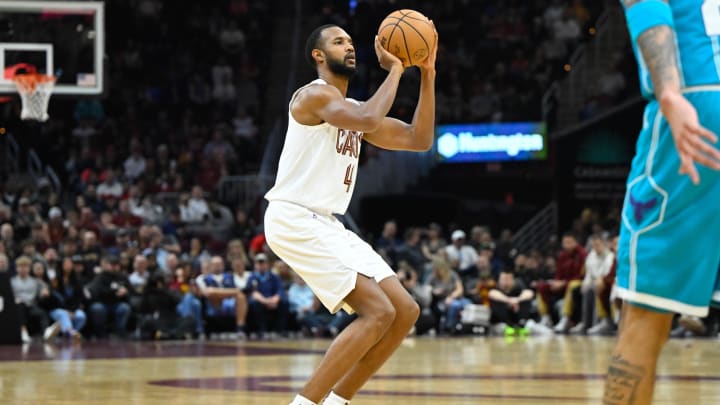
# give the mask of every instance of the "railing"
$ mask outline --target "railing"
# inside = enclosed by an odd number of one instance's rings
[[[56,172],[51,166],[47,165],[45,168],[45,177],[48,179],[50,186],[55,194],[58,196],[62,196],[62,184]]]
[[[32,149],[28,150],[27,163],[27,171],[32,177],[35,182],[39,179],[44,176],[44,168],[42,163],[39,157],[36,152]]]
[[[276,176],[266,175],[244,175],[242,176],[226,176],[221,178],[217,186],[219,201],[224,204],[232,206],[240,205],[246,209],[254,206],[257,202],[270,188],[274,182]]]
[[[512,242],[519,252],[527,252],[533,248],[543,246],[551,235],[556,235],[558,231],[558,208],[556,202],[551,202],[534,216],[514,234]]]
[[[4,137],[6,141],[5,157],[5,161],[6,169],[7,173],[15,173],[19,171],[19,150],[19,146],[15,138],[12,134],[8,133]]]

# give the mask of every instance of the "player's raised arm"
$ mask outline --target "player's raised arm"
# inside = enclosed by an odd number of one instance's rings
[[[414,151],[426,151],[431,148],[434,137],[435,111],[435,64],[438,45],[437,31],[435,31],[435,44],[428,57],[419,67],[421,72],[421,81],[419,98],[411,125],[393,118],[386,117],[377,131],[365,134],[364,139],[373,144],[384,149]]]
[[[689,175],[694,184],[698,184],[700,180],[695,162],[716,170],[720,170],[720,152],[705,141],[717,142],[717,136],[701,126],[695,108],[680,94],[681,83],[677,60],[677,49],[672,12],[667,1],[657,0],[622,0],[625,6],[627,22],[632,40],[636,42],[651,77],[655,94],[663,114],[669,124],[681,162],[680,173]]]
[[[304,124],[318,124],[322,122],[327,122],[336,127],[354,131],[369,132],[376,131],[389,111],[394,101],[404,68],[401,61],[396,57],[381,47],[376,37],[375,42],[375,49],[380,65],[389,72],[385,80],[372,97],[364,103],[357,104],[347,100],[336,86],[322,85],[310,86],[304,89],[298,94],[291,107],[293,115],[298,121]]]

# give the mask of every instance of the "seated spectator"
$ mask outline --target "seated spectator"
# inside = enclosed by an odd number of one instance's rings
[[[448,259],[452,268],[461,273],[465,273],[477,261],[478,255],[477,251],[471,246],[465,243],[466,235],[464,231],[458,229],[453,232],[451,236],[452,244],[445,247],[445,252],[447,253]]]
[[[288,290],[289,312],[296,324],[308,335],[319,336],[321,332],[321,328],[325,323],[316,314],[321,305],[310,288],[299,275],[293,272],[293,282]]]
[[[284,291],[288,291],[289,287],[293,284],[294,280],[294,273],[288,264],[283,261],[278,259],[274,263],[272,267],[272,272],[280,278]]]
[[[204,336],[205,331],[202,313],[202,309],[201,294],[198,288],[196,281],[190,278],[190,269],[189,262],[184,262],[181,266],[176,268],[173,280],[169,285],[169,289],[182,295],[182,300],[177,304],[176,311],[182,317],[189,317],[194,320],[195,332],[198,337]]]
[[[235,316],[238,337],[242,339],[246,338],[246,330],[245,325],[248,309],[247,300],[245,294],[242,290],[246,287],[241,277],[232,273],[224,272],[225,268],[224,263],[222,258],[218,256],[213,256],[209,262],[209,270],[207,274],[201,274],[196,280],[200,295],[207,300],[206,313],[208,317],[231,316]]]
[[[111,197],[116,199],[120,199],[124,193],[123,187],[121,183],[117,181],[114,170],[110,169],[105,172],[105,180],[98,186],[96,190],[96,194],[99,199],[105,199]]]
[[[144,157],[141,153],[142,149],[139,143],[130,142],[132,143],[131,148],[132,154],[124,161],[124,173],[126,178],[131,182],[142,175],[145,171],[146,167],[146,161]]]
[[[32,260],[26,256],[22,256],[15,260],[15,266],[17,275],[11,279],[11,285],[15,299],[19,312],[19,318],[21,329],[21,338],[24,343],[31,343],[29,328],[33,323],[41,328],[40,330],[45,331],[48,327],[48,320],[47,315],[44,310],[40,307],[39,302],[42,298],[50,297],[49,291],[42,281],[30,276]]]
[[[182,338],[189,338],[196,324],[196,320],[192,314],[186,315],[179,310],[182,296],[179,292],[168,289],[163,275],[153,275],[149,280],[143,292],[140,309],[141,317],[139,323],[140,336],[143,340],[153,338],[157,340],[167,338],[175,339]]]
[[[571,233],[566,233],[562,239],[562,250],[557,254],[556,269],[553,279],[537,282],[538,311],[541,316],[541,324],[545,326],[552,327],[553,324],[551,315],[552,303],[565,295],[569,283],[574,280],[580,280],[582,277],[582,271],[585,261],[586,254],[584,248],[578,244],[576,237]],[[569,327],[567,319],[561,329],[565,330]]]
[[[73,264],[72,259],[67,257],[62,260],[61,271],[57,279],[57,286],[54,290],[54,293],[60,296],[62,304],[50,312],[50,316],[55,322],[52,327],[51,332],[46,334],[45,338],[50,339],[57,333],[67,336],[77,341],[82,338],[81,331],[86,322],[87,318],[83,308],[84,297],[82,284],[73,270]]]
[[[78,252],[78,254],[82,256],[86,274],[93,274],[96,268],[100,263],[101,253],[101,249],[97,242],[97,233],[90,231],[83,232],[82,246]]]
[[[127,275],[119,271],[120,266],[118,257],[113,256],[101,259],[101,272],[97,274],[87,286],[90,316],[94,333],[98,337],[103,337],[107,335],[106,326],[108,314],[114,319],[114,332],[122,337],[126,335],[128,319],[131,313],[131,308],[128,301],[131,288]]]
[[[439,224],[435,223],[431,223],[428,228],[426,235],[427,239],[423,241],[422,246],[422,250],[425,257],[427,261],[431,261],[435,255],[436,255],[448,244],[442,237],[442,229]]]
[[[427,283],[432,287],[432,298],[433,302],[432,306],[437,319],[445,319],[445,322],[440,325],[441,330],[450,332],[454,331],[460,320],[460,313],[465,306],[472,302],[463,296],[464,289],[460,279],[456,272],[452,270],[448,261],[441,258],[434,258],[432,264],[432,273],[429,278]]]
[[[385,222],[381,236],[376,240],[375,247],[376,251],[388,262],[392,264],[396,263],[396,251],[401,242],[397,237],[397,225],[395,221],[392,220]]]
[[[3,252],[0,252],[0,273],[5,273],[10,271],[10,265],[8,256]]]
[[[243,242],[239,239],[234,239],[229,241],[227,245],[227,250],[226,263],[231,266],[233,262],[236,259],[243,263],[244,267],[248,268],[250,264],[250,261],[247,255]]]
[[[426,262],[425,256],[422,251],[421,240],[421,231],[417,228],[408,228],[405,232],[404,236],[405,236],[404,244],[398,247],[396,251],[396,258],[398,262],[405,261],[415,269],[423,269]]]
[[[610,307],[610,294],[615,274],[615,256],[601,235],[594,235],[590,237],[592,248],[585,261],[585,277],[580,285],[575,288],[581,288],[582,298],[582,320],[569,331],[572,333],[586,333],[596,335],[612,332],[615,328]],[[595,326],[591,326],[594,311],[596,310],[599,321]],[[575,297],[571,295],[565,299]]]
[[[267,255],[260,253],[254,257],[254,270],[248,281],[246,288],[250,312],[250,318],[261,339],[268,331],[281,333],[285,333],[287,329],[288,316],[288,304],[285,292],[279,277],[270,271],[270,266]]]
[[[113,219],[113,223],[117,226],[123,228],[134,228],[142,226],[142,218],[139,217],[133,214],[130,209],[130,203],[126,200],[120,200],[118,207],[118,212],[114,215]]]
[[[489,296],[489,292],[497,287],[494,277],[493,279],[491,268],[487,256],[479,256],[477,261],[473,269],[475,269],[475,274],[468,276],[465,284],[466,297],[470,299],[474,304],[489,306],[490,305]]]
[[[530,313],[534,296],[533,291],[529,289],[519,280],[515,279],[513,271],[505,270],[500,273],[497,288],[493,289],[489,292],[489,297],[491,309],[491,322],[499,324],[506,334],[520,334],[527,333],[527,331],[519,331],[518,328],[523,328],[526,322],[530,317]]]

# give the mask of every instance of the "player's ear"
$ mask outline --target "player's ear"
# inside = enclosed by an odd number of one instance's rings
[[[319,49],[314,49],[311,54],[313,58],[316,62],[318,64],[323,63],[325,59],[325,55],[323,51]]]

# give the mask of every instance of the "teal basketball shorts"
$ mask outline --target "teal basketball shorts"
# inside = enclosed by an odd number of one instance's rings
[[[622,215],[622,222],[617,258],[617,295],[629,302],[663,311],[675,312],[704,317],[712,300],[720,303],[720,285],[718,275],[720,264],[720,172],[697,165],[701,180],[699,185],[693,185],[688,176],[678,174],[680,163],[668,123],[662,115],[657,101],[651,101],[645,109],[643,124],[628,180]],[[720,136],[720,85],[687,88],[682,93],[696,107],[701,125]]]

